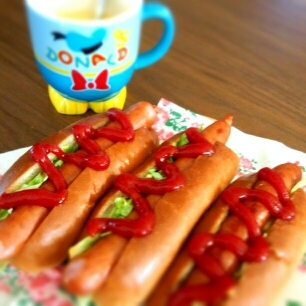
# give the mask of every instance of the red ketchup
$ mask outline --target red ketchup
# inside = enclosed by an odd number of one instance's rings
[[[226,249],[233,253],[241,260],[246,262],[263,261],[267,259],[269,255],[269,247],[266,241],[263,237],[260,229],[250,209],[242,204],[246,201],[259,201],[266,207],[272,217],[284,220],[291,220],[295,214],[295,208],[293,203],[281,177],[276,172],[269,168],[263,168],[258,173],[258,179],[267,181],[273,186],[277,193],[278,198],[266,191],[246,188],[242,187],[230,187],[223,192],[221,196],[223,202],[229,206],[230,211],[242,220],[246,225],[248,232],[248,238],[247,242],[232,234],[221,234],[202,233],[198,234],[192,238],[188,246],[188,252],[198,268],[209,277],[210,282],[205,284],[187,285],[179,289],[170,296],[169,305],[174,306],[190,305],[193,301],[201,301],[210,304],[220,301],[231,287],[235,285],[235,281],[231,275],[227,273],[218,260],[205,252],[211,248],[216,247]]]
[[[115,108],[111,108],[105,113],[110,119],[119,123],[121,128],[109,127],[102,127],[95,129],[91,126],[87,124],[77,124],[72,127],[72,131],[79,146],[85,153],[64,153],[58,145],[46,143],[37,143],[31,148],[30,153],[33,160],[39,164],[42,170],[47,175],[55,190],[54,192],[42,188],[24,190],[11,193],[3,193],[0,198],[0,208],[6,209],[16,207],[22,205],[36,205],[51,208],[62,203],[66,199],[68,192],[67,190],[68,186],[62,174],[50,160],[47,155],[51,153],[66,163],[71,163],[83,169],[87,167],[100,171],[107,169],[110,163],[109,156],[101,149],[96,141],[99,138],[105,138],[115,142],[121,141],[123,142],[132,141],[134,138],[134,129],[127,115],[122,111]]]
[[[101,218],[95,218],[89,221],[87,228],[89,235],[93,236],[97,234],[110,231],[119,235],[126,237],[141,237],[151,233],[155,224],[155,214],[146,198],[147,195],[160,195],[177,190],[185,185],[185,176],[171,160],[175,160],[181,158],[195,158],[201,155],[211,156],[214,152],[214,146],[205,139],[196,128],[188,128],[185,132],[189,143],[181,147],[177,147],[172,145],[165,146],[156,151],[155,156],[155,164],[157,169],[162,171],[165,178],[162,180],[156,180],[153,178],[139,178],[132,174],[122,174],[116,178],[114,185],[117,189],[132,199],[134,208],[138,215],[138,219]]]

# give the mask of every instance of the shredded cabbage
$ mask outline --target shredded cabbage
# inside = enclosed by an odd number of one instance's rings
[[[23,184],[17,191],[25,190],[30,189],[38,189],[48,178],[48,176],[43,172],[39,172],[37,175],[28,182]],[[61,148],[63,152],[68,153],[72,153],[77,151],[79,147],[77,143],[71,143],[73,144],[66,145]],[[6,218],[12,211],[12,209],[7,210],[5,209],[0,209],[0,220],[2,220]],[[55,159],[51,160],[54,165],[59,168],[63,165],[63,161],[57,158],[53,158]]]

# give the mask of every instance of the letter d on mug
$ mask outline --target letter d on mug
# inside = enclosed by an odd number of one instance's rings
[[[125,101],[126,87],[135,70],[144,68],[154,63],[162,58],[171,46],[175,32],[175,23],[171,11],[163,4],[156,2],[145,3],[141,0],[51,0],[25,0],[28,21],[34,56],[40,72],[49,86],[49,95],[53,104],[58,112],[66,114],[77,114],[84,113],[89,107],[98,112],[104,111],[112,106],[123,107]],[[163,22],[163,31],[160,39],[152,49],[139,54],[139,49],[141,38],[142,22],[154,19]],[[104,4],[102,11],[100,4]]]

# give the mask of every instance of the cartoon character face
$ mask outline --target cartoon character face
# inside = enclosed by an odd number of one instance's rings
[[[107,30],[102,28],[96,30],[91,34],[93,35],[87,36],[83,35],[76,32],[70,32],[65,34],[56,31],[52,32],[53,37],[54,35],[54,40],[65,39],[68,47],[73,51],[77,52],[81,52],[86,55],[90,54],[96,51],[103,45],[103,41],[105,38],[107,34]]]
[[[55,31],[51,33],[54,37],[54,41],[61,40],[65,40],[68,48],[75,52],[80,52],[84,54],[84,56],[88,56],[95,53],[97,51],[103,46],[103,42],[107,34],[107,30],[102,28],[96,30],[89,36],[88,36],[72,31],[65,34],[60,32]],[[71,72],[71,79],[72,83],[71,90],[77,91],[86,90],[109,90],[110,88],[108,82],[109,70],[107,69],[102,70],[96,77],[94,80],[87,80],[78,70],[74,69]],[[92,64],[96,64],[98,58],[96,55],[94,63]],[[99,57],[100,60],[105,60],[105,57]]]

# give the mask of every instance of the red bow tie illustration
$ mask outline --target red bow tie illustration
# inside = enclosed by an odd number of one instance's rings
[[[110,88],[108,84],[107,85],[108,77],[108,71],[109,70],[105,69],[98,75],[94,81],[87,81],[85,77],[79,72],[76,70],[72,70],[71,74],[73,83],[72,90],[82,90],[91,89],[106,90]]]

